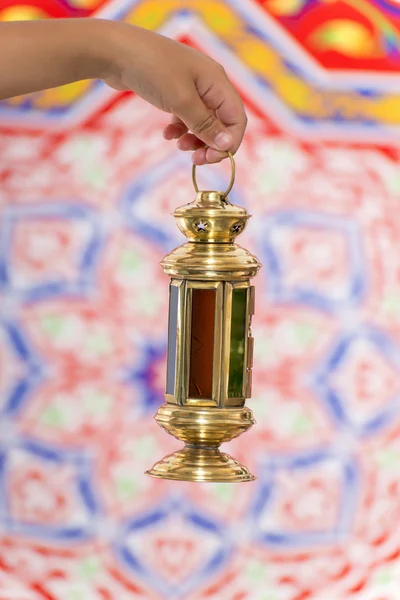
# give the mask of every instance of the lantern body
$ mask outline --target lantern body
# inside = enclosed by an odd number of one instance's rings
[[[253,338],[251,332],[251,320],[254,313],[254,289],[249,282],[260,267],[258,260],[247,251],[234,243],[234,239],[246,226],[249,216],[246,210],[232,205],[218,192],[198,192],[195,202],[176,210],[174,214],[179,228],[190,240],[166,256],[161,263],[166,273],[171,277],[170,290],[166,401],[157,412],[156,419],[160,426],[186,444],[183,449],[165,458],[148,471],[149,476],[189,481],[247,481],[254,478],[247,469],[228,455],[220,452],[219,446],[246,431],[254,422],[250,409],[245,407],[245,399],[251,396],[251,384],[253,360]]]

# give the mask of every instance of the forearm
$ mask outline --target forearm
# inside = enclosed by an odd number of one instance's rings
[[[95,19],[61,19],[57,20],[0,23],[0,99],[7,98],[54,87],[85,79],[101,78],[107,67],[107,57],[103,33],[113,24]]]
[[[87,79],[101,79],[113,89],[132,91],[154,106],[172,115],[171,124],[165,128],[164,136],[169,140],[177,139],[180,150],[194,150],[193,160],[197,165],[223,160],[227,151],[236,152],[242,140],[246,125],[246,117],[242,101],[220,65],[208,57],[194,49],[148,30],[123,23],[98,19],[56,20],[4,23],[0,23],[0,100]]]

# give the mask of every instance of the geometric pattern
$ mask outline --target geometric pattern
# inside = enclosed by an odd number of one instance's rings
[[[245,101],[250,124],[237,158],[237,179],[231,199],[254,215],[240,243],[262,259],[263,268],[256,280],[257,308],[253,326],[256,343],[252,407],[258,424],[226,447],[258,476],[254,483],[236,486],[163,482],[142,475],[154,461],[178,448],[176,441],[155,425],[153,415],[164,395],[168,298],[168,281],[158,264],[164,255],[183,241],[170,213],[193,198],[189,159],[160,137],[167,117],[133,95],[114,91],[99,82],[84,82],[0,103],[0,600],[132,600],[339,600],[397,600],[400,574],[400,498],[400,266],[399,81],[400,13],[398,2],[387,0],[329,2],[320,0],[123,0],[119,3],[96,0],[37,1],[29,4],[9,3],[0,9],[0,19],[98,16],[134,22],[204,50],[224,65]],[[209,189],[224,189],[229,176],[229,163],[201,170],[201,183]]]
[[[342,457],[324,452],[315,452],[308,455],[281,458],[271,462],[266,466],[262,484],[255,499],[254,514],[254,530],[260,543],[279,548],[288,548],[337,543],[341,539],[353,521],[356,508],[355,498],[357,490],[358,476],[356,464],[351,460],[345,461]],[[300,490],[301,496],[295,494]]]
[[[53,295],[78,293],[90,284],[91,273],[95,267],[100,240],[99,225],[96,221],[96,216],[77,203],[60,203],[55,206],[30,205],[29,209],[8,208],[4,210],[2,220],[0,269],[3,288],[10,293],[21,295],[27,300],[42,299]],[[49,254],[53,257],[53,262],[49,264]]]
[[[309,304],[323,310],[334,310],[343,306],[356,305],[362,300],[364,288],[364,273],[357,226],[348,219],[335,218],[317,213],[296,212],[292,211],[287,213],[283,212],[273,215],[266,221],[264,230],[266,263],[272,292],[277,301]],[[301,270],[298,268],[301,261]]]
[[[345,335],[337,340],[333,349],[324,360],[316,377],[316,384],[319,388],[321,396],[327,404],[328,409],[337,425],[345,428],[350,427],[353,432],[363,436],[374,434],[394,421],[400,408],[400,381],[399,377],[400,359],[399,350],[390,338],[373,329],[367,329]]]

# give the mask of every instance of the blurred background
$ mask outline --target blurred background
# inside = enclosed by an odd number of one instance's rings
[[[180,445],[157,426],[152,417],[164,396],[168,282],[158,264],[164,254],[183,241],[170,214],[178,206],[193,200],[189,157],[161,139],[162,127],[169,119],[133,95],[118,93],[97,82],[78,84],[0,103],[0,599],[5,600],[398,600],[400,596],[400,174],[399,164],[400,82],[400,4],[398,0],[22,0],[0,0],[0,20],[96,16],[133,22],[197,47],[222,63],[245,100],[249,118],[248,134],[237,157],[237,181],[231,199],[255,215],[239,242],[258,256],[264,266],[258,278],[254,332],[256,347],[252,407],[258,425],[225,448],[257,474],[257,482],[235,485],[203,485],[156,481],[142,475],[147,468]],[[229,176],[228,164],[199,169],[202,187],[224,189]]]

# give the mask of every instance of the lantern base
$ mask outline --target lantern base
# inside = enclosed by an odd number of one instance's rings
[[[145,473],[151,477],[163,479],[193,482],[214,482],[235,483],[251,481],[256,478],[242,465],[228,454],[222,452],[217,448],[202,447],[191,445],[186,445],[183,449],[165,457],[165,458],[154,465],[152,469]]]

